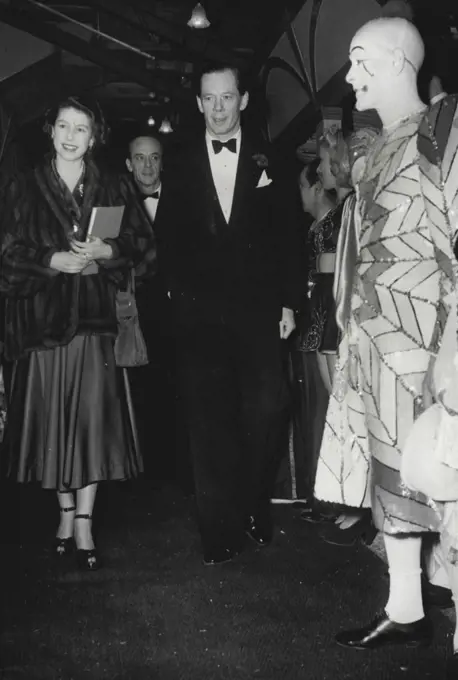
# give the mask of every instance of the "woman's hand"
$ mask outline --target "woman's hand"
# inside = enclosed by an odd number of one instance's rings
[[[63,251],[61,252],[57,252],[52,255],[49,265],[49,267],[57,271],[64,273],[76,274],[81,272],[88,264],[88,260],[81,256],[77,255],[73,252],[69,251]]]
[[[84,242],[73,240],[71,244],[72,252],[86,259],[87,262],[94,260],[109,259],[112,257],[112,250],[111,246],[103,241],[98,237],[93,237],[91,236]]]
[[[280,339],[287,339],[294,330],[296,326],[295,322],[294,311],[288,308],[282,308],[282,318],[280,322]]]

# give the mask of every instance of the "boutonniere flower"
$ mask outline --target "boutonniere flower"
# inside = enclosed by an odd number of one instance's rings
[[[269,161],[266,155],[265,155],[261,153],[257,153],[252,156],[253,161],[254,160],[258,167],[263,168],[267,168],[269,165]]]
[[[80,183],[77,188],[78,191],[81,197],[83,196],[84,192],[84,184],[82,183]]]

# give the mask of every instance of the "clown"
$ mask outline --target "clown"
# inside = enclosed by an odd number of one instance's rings
[[[417,93],[417,76],[424,57],[424,45],[416,28],[407,19],[383,18],[366,23],[354,36],[350,48],[351,66],[346,78],[354,89],[358,111],[376,109],[383,125],[382,133],[368,155],[360,187],[360,249],[356,269],[356,289],[351,309],[357,331],[357,362],[361,381],[359,387],[365,409],[371,472],[371,501],[374,524],[384,535],[390,575],[390,591],[385,610],[364,628],[338,633],[338,644],[358,649],[373,648],[388,644],[422,645],[432,638],[431,624],[423,611],[420,558],[423,533],[440,531],[440,514],[437,503],[404,485],[400,474],[403,448],[416,419],[432,402],[432,380],[434,363],[450,308],[447,301],[455,289],[453,242],[456,236],[452,217],[457,194],[456,173],[448,173],[457,144],[457,98],[445,98],[428,111]],[[458,658],[456,653],[450,662],[457,673]],[[454,651],[458,651],[458,638],[455,634]]]

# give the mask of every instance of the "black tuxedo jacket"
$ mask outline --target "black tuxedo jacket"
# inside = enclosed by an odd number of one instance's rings
[[[195,143],[179,155],[179,166],[173,170],[164,210],[167,227],[162,233],[168,284],[179,320],[191,321],[208,320],[231,314],[237,322],[246,318],[280,318],[282,307],[298,308],[303,287],[297,226],[288,220],[289,206],[282,202],[282,194],[275,180],[265,187],[257,187],[265,169],[256,157],[261,150],[252,144],[246,134],[242,136],[231,214],[228,224],[224,218],[213,179],[204,135]]]

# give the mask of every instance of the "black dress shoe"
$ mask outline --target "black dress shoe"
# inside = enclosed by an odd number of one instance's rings
[[[452,593],[450,589],[432,584],[426,579],[422,579],[422,592],[424,604],[429,607],[436,607],[440,609],[444,609],[453,608],[455,605],[452,597]]]
[[[211,566],[220,565],[231,561],[242,552],[242,548],[223,548],[214,548],[210,550],[204,550],[203,564],[206,566]]]
[[[326,526],[321,534],[321,538],[327,543],[338,546],[347,547],[355,545],[361,542],[367,545],[371,545],[375,538],[378,532],[372,522],[371,513],[367,513],[360,519],[348,528],[342,530],[338,525]]]
[[[334,522],[336,518],[336,514],[327,514],[323,513],[317,508],[313,506],[308,506],[302,511],[300,516],[302,520],[312,523]]]
[[[262,518],[255,516],[250,516],[247,523],[246,530],[247,535],[259,545],[259,546],[264,547],[271,543],[273,538],[273,525],[270,518]]]
[[[447,659],[445,680],[457,680],[458,676],[458,651],[451,656]]]
[[[425,617],[415,622],[406,624],[401,624],[390,620],[387,614],[383,612],[376,617],[369,625],[363,628],[339,633],[335,636],[335,640],[339,645],[356,649],[374,649],[386,645],[392,645],[399,644],[411,647],[424,646],[428,645],[431,641],[433,636],[430,621]]]

